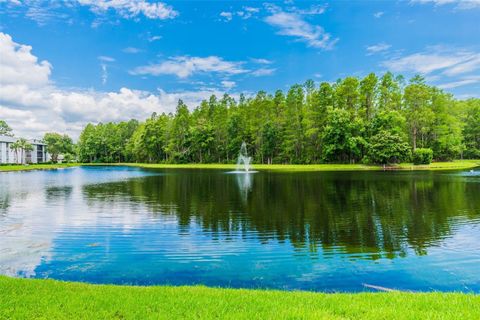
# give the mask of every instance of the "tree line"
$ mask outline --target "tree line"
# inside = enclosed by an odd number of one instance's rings
[[[136,120],[114,123],[88,124],[81,133],[78,144],[79,159],[85,162],[230,163],[236,160],[241,143],[245,141],[255,163],[287,163],[296,164],[325,163],[393,163],[427,158],[444,161],[460,158],[480,158],[480,99],[458,100],[436,87],[427,85],[422,76],[416,76],[407,83],[402,76],[395,76],[389,72],[380,77],[372,73],[363,78],[347,77],[334,83],[323,82],[318,86],[310,79],[302,85],[295,84],[285,93],[279,89],[273,95],[261,90],[250,99],[241,94],[237,101],[226,93],[221,99],[212,94],[209,100],[202,101],[192,112],[180,99],[175,113],[154,113],[142,123]]]
[[[78,160],[84,162],[212,163],[235,163],[242,142],[246,142],[254,163],[310,164],[319,163],[374,163],[381,164],[405,162],[427,163],[432,160],[445,161],[461,158],[480,158],[480,99],[457,100],[451,95],[434,86],[429,86],[421,76],[415,76],[407,82],[403,77],[388,72],[380,77],[372,73],[361,79],[357,77],[347,77],[334,83],[324,82],[317,85],[310,79],[302,85],[295,84],[285,92],[277,90],[273,95],[261,90],[251,98],[241,94],[237,100],[227,94],[219,98],[213,95],[191,111],[183,101],[179,100],[175,113],[154,113],[144,121],[133,119],[129,121],[88,124],[83,130],[75,147],[68,136],[48,133],[44,138],[53,154],[75,154]]]

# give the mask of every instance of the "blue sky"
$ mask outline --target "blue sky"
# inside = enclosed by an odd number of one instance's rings
[[[480,0],[344,1],[186,1],[68,0],[62,1],[14,0],[0,0],[0,118],[6,119],[19,135],[37,136],[53,129],[76,136],[86,122],[126,120],[131,117],[143,119],[153,112],[173,111],[179,97],[184,99],[191,108],[212,93],[251,94],[261,89],[272,92],[309,79],[330,82],[349,75],[363,76],[371,72],[381,74],[387,70],[410,77],[418,73],[423,74],[429,83],[437,85],[459,98],[480,97]]]

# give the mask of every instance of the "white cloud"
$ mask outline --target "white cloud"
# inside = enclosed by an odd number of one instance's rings
[[[433,4],[436,6],[448,5],[450,4],[455,5],[456,8],[465,10],[468,9],[480,8],[480,0],[411,0],[412,5],[413,4]]]
[[[256,14],[260,12],[260,8],[246,6],[246,7],[241,8],[243,9],[235,12],[225,11],[221,11],[220,15],[224,20],[226,22],[230,22],[233,18],[235,16],[239,17],[245,20],[250,18],[254,16]]]
[[[38,61],[38,58],[32,54],[32,47],[30,46],[18,44],[13,41],[10,35],[0,32],[0,50],[1,54],[0,63],[0,84],[1,86],[21,83],[30,86],[42,86],[48,83],[52,67],[48,61]]]
[[[337,41],[339,39],[331,39],[331,35],[324,30],[321,26],[311,24],[303,19],[303,18],[300,14],[282,11],[282,10],[275,6],[269,6],[270,15],[265,18],[265,22],[278,29],[277,34],[292,37],[298,41],[307,43],[308,46],[325,49],[331,49]]]
[[[384,12],[382,11],[378,11],[380,12],[376,12],[372,15],[376,18],[381,18],[384,14]]]
[[[223,80],[225,81],[221,81],[222,86],[226,89],[231,89],[236,86],[236,82],[232,81]]]
[[[231,75],[245,73],[248,71],[242,67],[243,62],[237,62],[225,61],[223,58],[215,56],[201,57],[178,56],[172,57],[168,60],[161,63],[138,67],[131,71],[131,74],[138,75],[151,75],[156,76],[164,74],[175,75],[180,78],[186,78],[196,73],[217,73]]]
[[[20,0],[0,0],[0,3],[5,3],[15,5],[21,5],[21,4]]]
[[[447,69],[444,73],[447,75],[452,76],[467,73],[475,70],[480,68],[480,54],[476,53],[478,54],[468,54],[464,55],[464,60],[460,63],[452,67]]]
[[[322,14],[326,11],[327,7],[327,5],[312,5],[310,8],[306,9],[298,9],[294,8],[292,11],[298,14],[305,15],[317,15]]]
[[[271,75],[277,70],[273,68],[261,68],[256,70],[251,73],[254,76],[264,76]]]
[[[98,58],[100,61],[107,62],[114,62],[115,60],[114,58],[107,56],[98,56]]]
[[[147,40],[150,42],[152,42],[162,39],[162,36],[157,35],[155,36],[150,36]]]
[[[77,0],[79,4],[88,6],[96,13],[102,13],[112,9],[121,16],[125,18],[133,18],[142,15],[150,19],[158,19],[160,20],[171,19],[178,16],[178,12],[173,9],[172,7],[161,2],[148,2],[144,0],[130,1],[132,0]]]
[[[480,68],[480,53],[472,52],[467,50],[457,49],[443,49],[436,47],[423,52],[416,53],[402,57],[394,58],[382,62],[383,66],[394,72],[413,72],[423,74],[429,74],[435,72],[440,72],[445,75],[450,76],[465,74],[476,70]]]
[[[220,16],[224,18],[227,22],[232,20],[233,16],[234,15],[230,12],[222,12],[221,11]]]
[[[101,76],[102,84],[105,85],[108,79],[108,75],[107,68],[106,64],[101,64],[102,74]]]
[[[134,54],[142,52],[142,50],[134,47],[127,47],[122,50],[125,53]]]
[[[117,92],[98,92],[93,90],[67,89],[57,87],[49,79],[52,66],[46,61],[41,61],[31,53],[32,47],[15,43],[9,35],[0,32],[0,51],[2,55],[0,62],[0,116],[14,129],[15,134],[29,138],[40,137],[46,132],[54,130],[58,132],[70,134],[76,139],[86,123],[91,122],[95,123],[102,122],[127,120],[132,118],[143,119],[148,117],[154,112],[171,112],[175,110],[178,99],[181,99],[191,107],[198,105],[201,100],[206,99],[213,94],[222,95],[218,89],[205,89],[198,91],[189,91],[168,93],[159,89],[158,93],[122,88]]]
[[[274,62],[272,61],[267,59],[259,58],[252,58],[251,61],[258,64],[271,64]]]
[[[438,85],[439,88],[444,89],[450,89],[459,87],[467,85],[476,83],[480,83],[480,76],[475,76],[473,77],[467,78],[456,81],[445,83]]]
[[[367,53],[367,55],[370,55],[386,51],[391,48],[391,45],[384,43],[379,43],[374,45],[368,46],[366,47]]]

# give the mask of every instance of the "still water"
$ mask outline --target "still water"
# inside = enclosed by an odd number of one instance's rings
[[[125,167],[78,167],[61,170],[0,173],[0,274],[21,277],[44,278],[102,283],[150,285],[159,284],[185,285],[200,284],[212,286],[254,288],[299,289],[332,292],[369,290],[368,285],[415,291],[449,291],[480,292],[480,171],[430,172],[316,172],[300,173],[264,171],[251,174],[233,174],[218,170],[147,170]]]

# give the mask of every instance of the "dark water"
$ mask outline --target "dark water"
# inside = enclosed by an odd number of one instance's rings
[[[369,291],[365,284],[405,290],[429,290],[480,292],[480,168],[473,172],[384,172],[302,173],[260,172],[248,175],[231,174],[216,170],[144,170],[122,167],[83,167],[62,170],[15,173],[0,173],[0,273],[20,277],[50,278],[98,283],[135,284],[147,285],[160,284],[188,285],[199,284],[214,286],[258,288],[301,289],[321,291]]]

